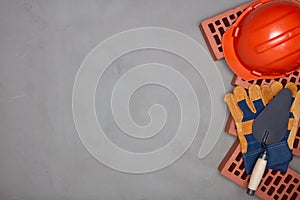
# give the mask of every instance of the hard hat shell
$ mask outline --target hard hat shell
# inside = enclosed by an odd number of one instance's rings
[[[269,78],[277,78],[285,76],[295,71],[300,69],[300,2],[296,0],[261,0],[256,2],[246,9],[233,25],[224,33],[222,40],[222,44],[225,58],[230,68],[240,77],[246,80],[251,80]]]

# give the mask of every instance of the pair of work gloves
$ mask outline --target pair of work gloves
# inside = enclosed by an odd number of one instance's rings
[[[243,156],[243,160],[246,171],[247,174],[251,174],[255,164],[260,155],[264,150],[260,140],[259,142],[253,137],[252,126],[255,119],[261,112],[283,88],[282,84],[278,82],[273,82],[270,86],[266,85],[260,86],[254,84],[249,87],[248,91],[240,86],[235,87],[232,93],[226,94],[224,100],[227,104],[235,123],[237,130],[237,135],[240,142],[241,152]],[[300,113],[300,91],[298,91],[297,87],[294,83],[288,82],[285,87],[291,91],[292,95],[292,103],[290,109],[290,114],[285,135],[280,141],[274,144],[270,144],[266,146],[268,154],[268,159],[267,168],[284,172],[287,170],[289,163],[293,158],[292,151],[294,140],[297,132]]]

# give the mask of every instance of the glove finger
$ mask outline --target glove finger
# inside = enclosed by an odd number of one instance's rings
[[[250,86],[248,91],[249,93],[249,97],[255,108],[256,114],[260,113],[264,108],[265,107],[262,100],[262,95],[260,86],[259,86],[255,84],[254,84]]]
[[[294,83],[290,82],[286,84],[285,88],[289,89],[292,93],[292,97],[295,98],[297,93],[297,89],[298,90],[296,85]]]
[[[239,106],[238,105],[236,97],[231,93],[229,93],[225,95],[224,100],[227,104],[231,114],[235,122],[236,127],[237,129],[237,133],[241,146],[241,152],[245,153],[246,151],[247,153],[247,142],[243,133],[242,122],[243,117],[243,113]]]
[[[276,81],[272,83],[270,87],[271,87],[271,90],[273,94],[273,96],[276,96],[283,88],[282,84],[280,82]]]
[[[234,88],[233,93],[236,98],[237,101],[239,106],[244,112],[245,116],[247,114],[252,114],[256,112],[255,108],[252,102],[249,98],[246,91],[243,87],[239,86],[238,86]]]
[[[290,149],[294,148],[293,147],[294,142],[296,134],[298,130],[298,127],[300,115],[300,92],[299,90],[296,94],[295,99],[291,107],[291,112],[293,113],[294,117],[294,119],[290,134],[288,140],[288,144]]]
[[[229,93],[225,95],[224,101],[226,102],[232,116],[235,122],[241,122],[243,117],[243,113],[237,103],[236,97],[231,93]]]
[[[300,91],[298,91],[295,96],[295,98],[291,107],[291,111],[293,114],[296,119],[296,117],[299,118],[300,116]]]
[[[262,98],[264,105],[265,106],[271,102],[273,98],[273,93],[270,87],[271,86],[266,85],[262,85],[264,86],[261,86]]]

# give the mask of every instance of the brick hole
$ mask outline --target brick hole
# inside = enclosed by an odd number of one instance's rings
[[[298,191],[300,192],[300,185],[298,185],[297,190]]]
[[[297,85],[297,89],[300,90],[300,85]],[[300,82],[300,77],[299,80]]]
[[[286,173],[287,172],[280,172],[280,174],[284,176]]]
[[[235,15],[233,14],[232,14],[228,17],[232,20],[236,19],[235,18]]]
[[[277,186],[282,178],[282,177],[279,176],[275,179],[274,184],[275,185]]]
[[[261,191],[265,192],[266,191],[266,187],[264,186],[262,186],[261,189]]]
[[[267,169],[264,171],[263,178],[268,174],[269,170],[270,169]]]
[[[239,153],[236,158],[236,161],[240,162],[238,161],[240,161],[242,157],[242,153]],[[300,129],[299,128],[299,130],[300,130]],[[243,162],[242,161],[242,163],[243,163]]]
[[[293,146],[293,148],[297,148],[299,144],[299,139],[295,138]]]
[[[270,83],[271,81],[271,79],[265,79],[265,82]]]
[[[296,200],[298,196],[299,195],[295,192],[294,192],[291,198],[291,200]]]
[[[257,80],[256,84],[261,85],[263,80],[264,79],[261,79]]]
[[[281,84],[282,82],[283,87],[284,86],[287,84],[287,80],[286,79],[282,79]]]
[[[220,34],[222,37],[225,32],[224,28],[223,27],[219,27],[218,29],[220,33]]]
[[[275,193],[274,198],[276,200],[280,199],[278,198],[280,197],[276,194]]]
[[[285,185],[281,185],[277,191],[280,195],[286,187]]]
[[[254,80],[247,81],[251,84],[255,83],[254,82]]]
[[[294,77],[293,76],[290,80],[290,82],[296,83],[294,82],[296,82],[296,78]]]
[[[213,36],[217,45],[220,45],[221,43],[221,41],[218,35],[215,35]]]
[[[240,175],[240,172],[236,170],[234,173],[237,177],[238,176]]]
[[[243,180],[247,180],[246,179],[248,175],[246,173],[246,171],[244,171],[241,177]]]
[[[291,193],[295,186],[296,185],[291,184],[288,188],[286,192],[289,194]]]
[[[300,181],[296,178],[294,178],[293,182],[296,183],[298,183]]]
[[[267,193],[270,197],[272,195],[275,190],[275,189],[272,185],[271,187],[268,191]]]
[[[244,169],[244,165],[243,162],[239,165],[239,169],[242,170]]]
[[[219,52],[223,52],[222,46],[221,46],[219,47],[218,48]]]
[[[298,136],[300,137],[300,128],[298,128],[297,135]]]
[[[228,169],[229,172],[231,172],[235,169],[236,165],[235,163],[232,163]]]
[[[230,24],[227,18],[225,17],[223,18],[222,19],[222,20],[225,26],[228,27],[230,26]]]
[[[287,183],[292,179],[292,176],[290,174],[285,178],[284,182]]]
[[[239,11],[236,13],[238,17],[243,13],[240,11]]]
[[[265,180],[264,184],[267,186],[269,186],[273,178],[270,176]]]
[[[282,198],[282,200],[287,200],[288,198],[288,197],[285,193]]]
[[[220,25],[221,24],[220,20],[216,20],[215,23],[216,25]]]
[[[299,72],[298,71],[296,71],[292,73],[294,74],[292,75],[298,76]]]
[[[215,33],[216,31],[216,30],[213,24],[211,22],[209,25],[208,23],[209,30],[210,28],[211,33]]]
[[[277,171],[276,170],[272,170],[271,173],[272,175],[276,175]]]

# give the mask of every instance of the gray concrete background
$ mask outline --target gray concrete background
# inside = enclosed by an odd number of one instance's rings
[[[255,199],[247,196],[244,190],[222,176],[216,168],[234,141],[234,137],[223,133],[213,150],[204,160],[199,160],[197,156],[207,124],[199,124],[202,128],[190,149],[177,161],[167,168],[151,173],[136,175],[119,172],[105,166],[93,158],[86,150],[80,141],[75,128],[72,116],[72,89],[76,73],[83,60],[93,47],[110,36],[125,30],[140,27],[151,26],[169,28],[185,33],[207,48],[197,26],[202,20],[245,2],[241,0],[228,1],[216,0],[207,1],[193,0],[186,1],[178,0],[153,1],[123,0],[103,1],[65,0],[42,1],[26,0],[0,0],[0,150],[0,200],[53,200],[68,199],[139,200],[162,199],[169,200],[194,199]],[[150,86],[145,88],[145,92],[137,92],[133,97],[131,107],[133,119],[140,124],[147,123],[144,107],[158,101],[163,104],[167,100],[172,102],[165,108],[171,112],[171,123],[163,131],[167,139],[172,137],[176,125],[178,106],[172,95],[163,89]],[[148,50],[143,50],[119,59],[111,65],[112,69],[124,64],[127,68],[137,63],[155,60],[169,62],[170,66],[185,67],[192,72],[191,67],[166,53]],[[118,145],[133,151],[147,151],[163,144],[159,139],[146,145],[135,145],[122,136],[112,134],[107,136]],[[114,126],[110,120],[105,121],[109,116],[108,111],[103,112],[104,105],[105,84],[109,84],[110,73],[108,70],[104,86],[97,91],[97,112],[108,130]],[[223,76],[227,92],[232,89],[230,83],[232,74],[223,60],[216,62]],[[206,103],[210,104],[207,94],[207,89],[200,76],[196,90]],[[294,169],[299,170],[299,159],[294,159],[291,164]],[[207,110],[207,116],[211,111]]]

